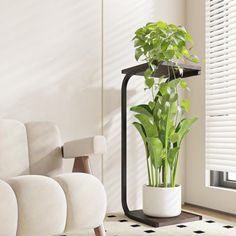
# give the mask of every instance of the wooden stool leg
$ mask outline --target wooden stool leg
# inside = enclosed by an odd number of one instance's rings
[[[100,226],[94,229],[95,235],[98,236],[106,236],[105,230],[103,225]]]

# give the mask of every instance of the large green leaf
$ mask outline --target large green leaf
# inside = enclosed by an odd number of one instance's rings
[[[153,72],[149,67],[144,73],[144,78],[147,79],[152,76]]]
[[[137,38],[136,40],[135,38],[134,45],[136,47],[138,47],[142,45],[143,41],[141,41],[141,40]]]
[[[176,80],[172,80],[168,82],[168,86],[172,88],[176,88],[179,83],[180,83],[181,79],[174,79]],[[175,68],[171,68],[175,71],[177,69]]]
[[[166,28],[167,24],[167,23],[160,21],[158,22],[156,22],[156,26],[162,28]]]
[[[147,139],[148,147],[151,159],[152,165],[157,169],[159,169],[162,163],[162,158],[161,154],[162,154],[163,147],[162,143],[159,138],[148,138],[147,136]]]
[[[181,34],[176,34],[176,38],[177,38],[182,41],[185,42],[185,37]]]
[[[187,48],[183,46],[182,48],[182,52],[183,56],[190,57],[190,54]]]
[[[147,143],[145,131],[143,127],[140,123],[136,122],[133,122],[133,124],[138,131],[144,143],[145,147],[146,155],[148,159],[149,156],[148,143]]]
[[[170,109],[171,114],[174,116],[176,115],[178,111],[177,106],[177,102],[175,101],[173,102],[172,103]]]
[[[175,51],[170,49],[169,49],[165,51],[164,54],[165,55],[167,59],[172,59],[175,54]]]
[[[176,147],[169,149],[168,154],[168,162],[171,170],[173,168],[177,160],[175,159],[177,159],[180,148],[181,147]]]
[[[152,112],[153,109],[154,111],[155,106],[155,102],[153,101],[149,101],[148,105]]]
[[[191,35],[188,33],[185,34],[185,39],[189,41],[189,42],[193,42],[191,41],[193,40]]]
[[[176,102],[178,99],[178,94],[175,92],[174,92],[170,94],[170,98],[169,99],[172,104]]]
[[[187,99],[183,99],[181,103],[181,107],[185,110],[184,111],[188,112],[190,108],[190,101]]]
[[[149,89],[152,88],[155,82],[154,78],[150,77],[152,78],[145,79],[145,84]]]
[[[150,118],[147,116],[143,114],[136,114],[135,116],[139,121],[142,125],[145,131],[147,137],[157,137],[158,135],[157,129],[155,125],[154,124],[150,122]]]
[[[166,53],[166,51],[169,45],[169,42],[167,41],[163,41],[162,45],[161,43],[161,48],[164,53]]]
[[[146,85],[149,89],[152,88],[155,82],[154,78],[150,76],[154,75],[153,74],[153,70],[149,68],[144,72],[145,83]],[[146,50],[145,48],[144,50]]]
[[[199,58],[195,55],[191,55],[190,60],[194,63],[199,63]]]
[[[187,134],[190,130],[191,126],[199,119],[196,117],[192,117],[194,118],[186,118],[182,120],[179,124],[176,129],[176,133],[178,134],[178,140],[177,144],[179,147],[183,139]]]
[[[187,89],[188,87],[188,86],[187,82],[183,79],[181,79],[180,84],[181,88],[183,89]]]
[[[162,96],[165,96],[163,95],[167,94],[168,84],[166,83],[161,83],[159,87],[159,90]]]
[[[135,51],[135,60],[136,58],[137,62],[142,55],[142,52],[141,48],[137,48]]]
[[[170,138],[169,138],[171,143],[176,143],[178,140],[179,135],[178,134],[174,132],[172,134],[170,131],[171,135],[170,133]]]
[[[131,111],[142,114],[146,115],[150,117],[152,117],[152,111],[149,106],[150,105],[143,104],[139,104],[141,105],[134,106],[130,108]]]

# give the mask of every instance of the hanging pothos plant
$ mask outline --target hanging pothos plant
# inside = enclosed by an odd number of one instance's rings
[[[135,57],[137,61],[141,60],[148,63],[148,69],[144,72],[145,84],[145,90],[150,90],[152,97],[150,101],[146,104],[142,104],[132,107],[131,111],[136,112],[135,117],[137,121],[133,123],[140,134],[143,140],[146,152],[146,156],[148,176],[148,185],[155,187],[176,187],[176,174],[181,144],[192,125],[197,119],[196,117],[190,118],[184,117],[185,113],[189,111],[190,103],[188,99],[180,99],[179,94],[179,89],[188,90],[187,82],[181,78],[175,78],[176,74],[182,75],[183,70],[178,63],[188,60],[194,63],[198,63],[198,58],[191,53],[192,38],[190,34],[186,31],[184,27],[157,21],[156,23],[149,23],[145,26],[138,29],[135,33],[134,41],[135,51]],[[154,72],[158,71],[159,67],[163,63],[169,64],[167,74],[159,78],[153,78]]]

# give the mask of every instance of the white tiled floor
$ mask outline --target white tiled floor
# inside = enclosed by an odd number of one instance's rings
[[[209,219],[205,218],[201,221],[197,221],[193,222],[176,225],[168,226],[157,228],[153,228],[139,223],[129,219],[122,214],[118,214],[110,214],[106,216],[105,223],[105,227],[107,232],[107,236],[141,236],[145,235],[156,236],[188,236],[192,235],[215,236],[236,236],[236,225],[230,222],[220,222],[213,219]],[[93,232],[86,232],[79,235],[80,236],[94,236]]]

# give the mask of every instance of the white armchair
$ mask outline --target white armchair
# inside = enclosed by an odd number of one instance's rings
[[[76,234],[85,229],[94,229],[96,236],[105,236],[103,225],[106,209],[106,197],[104,188],[100,181],[91,174],[88,161],[90,154],[103,154],[106,150],[106,142],[104,136],[99,136],[68,142],[63,145],[60,140],[59,130],[54,124],[47,122],[32,122],[25,124],[12,120],[0,120],[0,193],[1,197],[0,206],[0,236],[40,236],[67,235]],[[63,158],[75,158],[73,172],[80,172],[78,173],[63,173]]]

